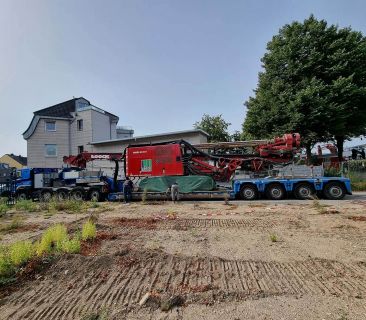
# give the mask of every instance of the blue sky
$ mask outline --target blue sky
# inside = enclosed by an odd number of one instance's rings
[[[9,153],[26,154],[26,143],[20,134],[29,126],[33,111],[79,96],[89,99],[94,105],[104,108],[120,117],[119,125],[128,125],[134,128],[137,135],[189,129],[205,112],[212,115],[222,113],[225,119],[232,123],[231,131],[240,130],[245,114],[243,103],[252,93],[257,84],[257,75],[261,68],[260,59],[265,52],[266,44],[280,27],[295,20],[304,20],[312,13],[317,17],[342,27],[349,26],[366,34],[366,1],[311,0],[307,1],[283,0],[272,1],[220,0],[123,0],[117,1],[69,0],[23,0],[1,0],[0,17],[0,154]]]

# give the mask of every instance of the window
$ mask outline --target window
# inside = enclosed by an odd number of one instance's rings
[[[152,171],[152,160],[150,159],[144,159],[146,160],[141,160],[141,172],[148,172]]]
[[[57,145],[55,144],[46,144],[45,147],[45,156],[48,157],[56,157],[57,155]]]
[[[82,146],[78,146],[78,152],[79,154],[83,152],[84,152],[84,147]]]
[[[77,130],[79,131],[83,131],[83,119],[79,119],[81,120],[77,120]]]
[[[46,121],[45,124],[45,131],[48,132],[52,132],[56,131],[56,122],[54,121]]]

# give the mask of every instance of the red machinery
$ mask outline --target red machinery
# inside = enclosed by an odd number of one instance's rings
[[[241,167],[251,171],[260,171],[268,168],[270,164],[285,164],[290,162],[300,145],[300,135],[296,133],[294,134],[286,134],[280,138],[276,138],[271,141],[267,141],[249,142],[254,149],[252,153],[236,154],[230,153],[230,151],[219,155],[202,151],[204,149],[214,149],[217,145],[228,150],[235,148],[247,146],[248,142],[230,142],[205,144],[198,146],[194,146],[184,140],[144,145],[132,145],[127,147],[124,154],[114,153],[92,153],[84,152],[76,156],[64,157],[64,162],[81,168],[85,168],[87,162],[95,160],[110,160],[116,162],[115,179],[118,173],[118,161],[124,160],[124,167],[126,176],[138,177],[153,176],[194,175],[208,175],[217,181],[229,181],[237,168]]]

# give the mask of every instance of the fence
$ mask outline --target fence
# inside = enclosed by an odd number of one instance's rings
[[[1,183],[0,186],[0,197],[2,198],[6,198],[6,200],[5,200],[8,205],[11,205],[15,203],[15,199],[14,195],[15,185],[13,181],[7,181],[9,182]]]

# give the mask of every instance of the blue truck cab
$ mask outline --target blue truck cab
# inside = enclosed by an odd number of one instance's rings
[[[279,200],[283,199],[288,195],[292,194],[298,199],[310,199],[317,195],[321,195],[330,200],[338,200],[343,199],[346,194],[352,195],[350,179],[341,177],[318,177],[314,178],[269,178],[247,179],[239,179],[233,181],[233,192],[236,198],[244,200],[255,200],[262,196],[266,196],[268,199],[275,200]]]

